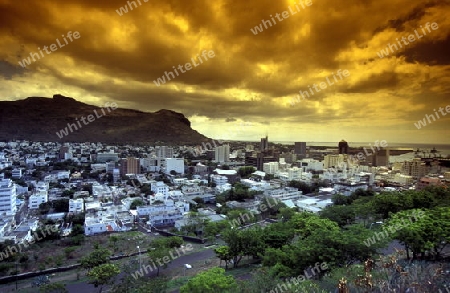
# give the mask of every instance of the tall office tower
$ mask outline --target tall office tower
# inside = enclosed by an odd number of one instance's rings
[[[66,153],[69,153],[70,151],[70,150],[69,146],[61,146],[59,152],[59,159],[64,160],[65,158]]]
[[[119,161],[119,165],[120,175],[123,176],[127,174],[128,174],[128,168],[127,159],[120,159]]]
[[[389,164],[389,149],[382,148],[378,150],[377,150],[375,154],[373,155],[372,160],[372,165],[375,166],[388,166]]]
[[[16,203],[16,187],[14,182],[10,179],[6,179],[0,178],[0,214],[13,215],[15,214],[17,210]]]
[[[345,140],[341,140],[338,145],[339,150],[339,154],[348,154],[348,144]]]
[[[411,161],[404,161],[402,164],[401,171],[403,174],[412,176],[414,179],[418,179],[426,175],[429,171],[430,167],[426,165],[426,163],[419,158],[415,158]]]
[[[127,163],[127,174],[138,174],[142,173],[139,171],[141,170],[140,165],[140,159],[131,157],[129,157],[126,159]]]
[[[298,155],[302,156],[302,158],[306,157],[306,142],[295,142],[294,148],[294,152],[297,156]]]
[[[230,161],[229,160],[230,153],[230,149],[229,145],[223,145],[215,148],[215,161],[218,162],[222,163]]]
[[[323,167],[325,169],[331,168],[335,168],[341,165],[345,162],[345,158],[343,154],[338,154],[340,155],[335,154],[333,155],[326,155],[324,156]]]
[[[265,138],[261,138],[260,147],[260,151],[263,152],[268,150],[269,149],[268,144],[268,137],[267,134]]]
[[[161,147],[157,147],[156,152],[158,158],[173,158],[173,148],[171,147],[163,146],[159,146]]]

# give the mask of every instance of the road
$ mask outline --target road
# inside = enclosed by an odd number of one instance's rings
[[[168,271],[172,269],[184,267],[184,264],[191,264],[195,262],[206,260],[216,255],[215,254],[213,248],[206,250],[199,252],[183,256],[175,259],[170,263],[166,269],[161,268],[160,272]],[[69,293],[77,293],[81,292],[86,293],[91,293],[98,292],[99,289],[90,284],[86,283],[78,283],[74,284],[68,284],[66,287]],[[147,278],[152,277],[156,277],[157,270],[155,270],[144,276]],[[124,277],[123,273],[116,278],[120,279]]]

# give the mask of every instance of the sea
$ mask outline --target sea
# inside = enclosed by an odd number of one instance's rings
[[[401,161],[410,160],[416,156],[415,151],[419,149],[419,155],[427,157],[429,156],[433,157],[433,155],[429,152],[435,148],[437,151],[437,156],[441,156],[444,158],[450,155],[450,144],[416,143],[388,143],[388,148],[405,149],[412,149],[413,152],[400,155],[396,156],[390,156],[390,162],[397,162]],[[339,142],[306,142],[306,146],[323,146],[337,148]],[[369,151],[370,145],[374,146],[374,141],[368,142],[352,142],[348,141],[348,145],[353,148],[362,147],[366,147]],[[273,143],[278,143],[288,145],[293,145],[295,142],[281,141],[275,142]]]

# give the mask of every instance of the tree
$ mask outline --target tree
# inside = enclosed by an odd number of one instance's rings
[[[70,236],[83,235],[84,235],[84,228],[83,226],[79,224],[74,224],[76,225],[73,225],[70,235]]]
[[[332,196],[332,201],[334,205],[347,205],[351,204],[352,200],[348,197],[342,194],[336,194]]]
[[[354,222],[355,218],[354,209],[352,206],[341,205],[337,205],[335,206],[329,206],[324,209],[319,213],[322,218],[325,218],[335,222],[341,227],[342,227],[349,224]]]
[[[172,242],[173,240],[169,240],[166,238],[160,238],[153,240],[153,241],[147,251],[150,261],[152,261],[155,265],[156,263],[160,264],[160,261],[163,260],[164,261],[163,268],[166,268],[168,264],[172,261],[169,257],[167,262],[166,260],[168,255],[170,255],[170,249],[171,249],[170,245],[175,245],[171,243],[174,243],[178,240],[174,240],[175,242]],[[158,266],[157,267],[157,276],[159,276],[160,269],[160,265]]]
[[[206,271],[200,273],[191,279],[184,285],[180,289],[180,293],[214,293],[218,292],[225,293],[235,293],[238,289],[237,284],[233,277],[234,276],[225,275],[225,270],[221,268],[213,268]]]
[[[138,206],[144,206],[145,204],[142,199],[138,198],[140,199],[135,199],[130,205],[130,210],[136,210]]]
[[[214,251],[219,259],[220,260],[219,265],[220,267],[221,262],[224,261],[225,261],[225,269],[228,269],[228,262],[232,259],[232,255],[231,257],[229,246],[220,246],[216,248],[215,247]]]
[[[232,258],[233,262],[233,267],[236,268],[241,260],[243,256],[244,251],[243,242],[243,233],[245,233],[245,231],[238,230],[238,229],[233,228],[228,230],[227,230],[223,233],[222,234],[222,238],[227,244],[229,248],[229,253]]]
[[[109,237],[109,241],[112,243],[114,251],[114,253],[117,249],[117,243],[120,239],[121,238],[117,235],[112,235]]]
[[[293,180],[291,181],[290,181],[288,185],[290,187],[294,187],[299,189],[297,190],[301,190],[303,194],[307,194],[312,192],[313,190],[311,186],[306,183],[299,181]]]
[[[408,259],[410,258],[409,251],[410,249],[413,255],[413,259],[417,258],[420,253],[425,258],[425,251],[433,251],[436,258],[439,258],[441,252],[450,241],[450,208],[446,207],[436,208],[437,209],[423,211],[418,209],[406,211],[402,211],[394,214],[388,222],[385,230],[393,234],[393,238],[399,240],[405,247]]]
[[[65,198],[57,200],[53,201],[52,200],[52,205],[54,209],[54,212],[59,213],[63,212],[65,213],[69,212],[69,199]]]
[[[108,249],[102,248],[97,248],[92,252],[86,256],[81,259],[81,266],[89,271],[93,268],[99,266],[103,264],[109,263],[110,259],[111,253]]]
[[[39,211],[42,215],[47,214],[49,213],[47,212],[49,212],[51,208],[51,204],[49,202],[45,202],[40,204],[39,205]]]
[[[39,289],[39,293],[67,293],[69,292],[66,288],[64,284],[58,283],[52,283],[48,284],[45,284],[40,286]]]
[[[239,174],[241,178],[248,178],[251,174],[255,172],[257,170],[254,167],[250,166],[246,166],[244,167],[240,167],[238,170],[238,174]]]
[[[69,197],[71,199],[73,198],[74,192],[73,190],[65,190],[63,191],[61,196],[64,197]]]
[[[103,285],[111,283],[114,277],[118,275],[120,272],[120,270],[118,266],[114,264],[110,264],[108,263],[106,264],[102,264],[93,268],[89,271],[87,275],[95,286],[96,287],[100,286],[100,288],[99,292],[102,292],[103,288]]]

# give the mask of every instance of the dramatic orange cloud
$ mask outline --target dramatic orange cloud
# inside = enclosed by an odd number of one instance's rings
[[[200,0],[144,0],[124,1],[57,0],[30,1],[0,0],[0,36],[1,100],[21,99],[31,96],[49,96],[59,93],[90,104],[101,105],[108,101],[117,103],[119,107],[153,112],[163,108],[182,112],[191,120],[193,128],[212,138],[257,140],[268,132],[271,141],[360,141],[386,140],[390,142],[450,143],[449,114],[419,130],[413,123],[450,103],[450,18],[450,6],[447,1],[399,0],[368,1],[364,0],[335,1],[331,0],[312,0],[310,6],[291,0],[282,1]],[[153,82],[170,72],[200,55],[205,50],[214,52],[215,56],[183,73],[178,69],[178,76],[158,86]],[[59,47],[24,68],[18,63],[59,40],[64,42],[63,35],[69,42],[63,47]],[[320,87],[320,83],[340,70],[348,70],[349,75],[334,84]],[[314,93],[299,102],[291,103],[298,93],[312,89]],[[423,36],[407,44],[401,38],[414,34],[416,29]],[[67,37],[67,32],[79,32],[80,37],[71,42]],[[243,130],[230,132],[244,122],[248,122]],[[434,29],[422,32],[434,22]],[[261,25],[259,33],[254,34],[255,27]],[[380,59],[380,52],[390,53]]]

